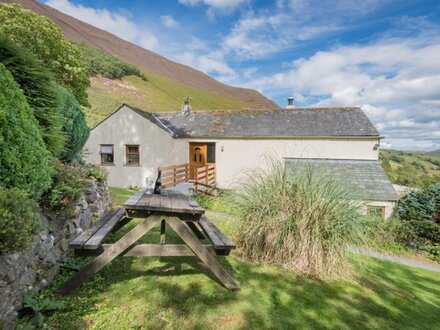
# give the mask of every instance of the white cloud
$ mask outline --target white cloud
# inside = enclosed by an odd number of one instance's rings
[[[200,0],[178,0],[179,3],[183,5],[192,7],[197,5],[202,1]]]
[[[147,48],[151,50],[157,48],[158,41],[154,34],[146,30],[130,20],[130,18],[127,14],[110,11],[106,9],[97,9],[73,3],[68,0],[49,0],[44,3],[60,11],[87,23],[116,35],[125,40],[136,43],[143,47]]]
[[[163,26],[170,29],[176,28],[180,26],[180,23],[174,19],[171,15],[165,15],[160,17],[160,20]]]
[[[290,68],[267,77],[261,77],[248,85],[264,92],[275,90],[282,91],[287,95],[289,89],[306,104],[327,105],[362,106],[384,136],[392,137],[386,142],[396,147],[413,148],[418,144],[407,142],[409,138],[423,146],[440,145],[440,74],[440,63],[437,59],[440,52],[440,40],[431,39],[427,45],[425,38],[383,40],[375,43],[364,45],[341,46],[329,51],[321,51],[308,58],[302,58],[293,62]]]
[[[328,36],[337,32],[355,27],[359,24],[359,18],[363,18],[388,2],[388,0],[365,0],[360,3],[349,0],[330,1],[314,0],[278,0],[275,9],[260,11],[250,11],[243,15],[223,41],[223,46],[231,52],[241,58],[260,58],[289,49],[293,49],[304,41],[328,38]]]
[[[198,5],[202,3],[206,5],[207,6],[217,9],[233,9],[237,7],[247,1],[248,0],[179,0],[178,2],[184,5],[192,7]]]
[[[182,54],[175,57],[178,62],[179,62],[198,69],[206,73],[216,73],[222,75],[234,75],[235,71],[226,64],[217,54],[213,53],[206,55],[196,55],[194,52],[187,51]]]
[[[232,12],[241,5],[248,2],[250,0],[178,0],[179,3],[189,7],[194,7],[198,5],[203,4],[209,8],[206,12],[208,17],[213,21],[217,14],[227,14]]]

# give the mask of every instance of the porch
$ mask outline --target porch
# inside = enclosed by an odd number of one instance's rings
[[[194,193],[216,194],[220,190],[217,188],[216,177],[216,168],[215,164],[198,165],[195,168],[192,164],[187,163],[164,167],[159,167],[158,169],[162,174],[162,187],[165,189],[179,191],[185,194],[190,195]]]

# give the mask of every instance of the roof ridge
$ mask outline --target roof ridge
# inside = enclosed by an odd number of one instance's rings
[[[229,112],[236,113],[244,112],[263,113],[271,112],[280,113],[287,113],[301,111],[341,111],[345,110],[358,111],[362,111],[362,108],[358,106],[323,106],[321,107],[298,107],[291,109],[228,109],[214,110],[202,109],[192,110],[190,114],[205,113],[209,113],[213,114],[218,113],[231,113]],[[163,112],[154,112],[154,114],[159,115],[176,114],[180,114],[182,111],[165,111]]]

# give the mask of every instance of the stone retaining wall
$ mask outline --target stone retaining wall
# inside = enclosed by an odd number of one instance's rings
[[[35,294],[50,283],[60,270],[59,262],[65,258],[68,252],[69,242],[85,229],[89,227],[95,217],[99,217],[110,203],[109,191],[106,182],[88,180],[83,194],[75,207],[74,217],[67,219],[53,219],[41,212],[42,225],[43,229],[38,238],[23,252],[11,254],[0,254],[0,328],[7,329],[14,328],[17,316],[17,311],[21,308],[25,294],[30,293]]]

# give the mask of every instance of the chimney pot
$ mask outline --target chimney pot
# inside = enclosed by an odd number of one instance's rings
[[[288,97],[288,103],[286,109],[294,109],[294,97]]]
[[[187,116],[185,115],[189,115],[191,111],[191,107],[189,103],[190,99],[191,98],[187,97],[184,99],[184,103],[182,104],[181,111],[182,115]]]

